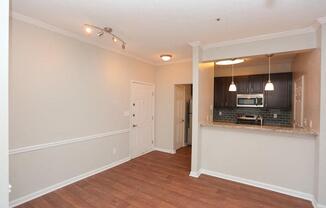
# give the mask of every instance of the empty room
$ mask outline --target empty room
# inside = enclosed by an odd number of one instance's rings
[[[154,208],[214,208],[326,208],[326,0],[187,0],[116,0],[71,1],[49,0],[1,0],[0,6],[0,208]]]

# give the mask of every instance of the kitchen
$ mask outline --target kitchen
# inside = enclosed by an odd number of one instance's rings
[[[212,49],[202,52],[202,60],[208,59],[207,62],[200,62],[198,73],[194,68],[193,75],[198,77],[199,84],[198,91],[199,102],[198,106],[199,124],[197,141],[193,135],[193,162],[191,176],[197,177],[204,174],[261,188],[312,201],[313,199],[316,168],[315,162],[316,156],[316,144],[319,133],[320,124],[319,120],[320,106],[320,49],[289,50],[282,52],[263,53],[245,56],[230,56],[231,52],[222,47]],[[249,55],[248,44],[234,47],[233,54],[240,54],[239,51]],[[217,54],[221,57],[222,53],[227,55],[220,59],[210,59]],[[196,98],[196,88],[193,94]]]
[[[310,51],[288,53],[272,54],[250,57],[215,61],[214,78],[214,103],[213,118],[214,122],[223,123],[230,123],[276,127],[298,127],[312,129],[313,121],[303,117],[304,105],[304,75],[299,75],[295,67],[298,60],[297,56],[312,53]],[[299,84],[296,82],[300,82],[301,88],[295,87]]]

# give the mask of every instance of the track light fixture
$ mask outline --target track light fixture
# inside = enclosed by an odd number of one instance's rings
[[[120,38],[114,34],[112,28],[106,27],[102,28],[97,26],[88,24],[84,24],[85,30],[87,34],[91,34],[95,29],[97,31],[97,35],[98,37],[102,37],[106,33],[112,36],[112,41],[116,43],[119,42],[121,43],[121,48],[124,49],[126,48],[126,42],[124,41]]]

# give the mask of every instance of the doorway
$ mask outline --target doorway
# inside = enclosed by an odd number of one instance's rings
[[[147,153],[153,150],[154,138],[154,85],[150,83],[146,83],[142,82],[132,81],[131,86],[131,116],[130,123],[131,127],[130,134],[130,154],[131,158],[137,157]]]
[[[190,84],[177,84],[179,85],[175,85],[174,95],[174,149],[177,150],[181,148],[186,146],[191,145],[192,141],[192,134],[191,136],[192,130],[192,85]]]

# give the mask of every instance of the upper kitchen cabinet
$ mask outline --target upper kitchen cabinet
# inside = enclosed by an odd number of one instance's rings
[[[247,76],[236,76],[238,77],[234,77],[234,81],[237,87],[237,93],[240,94],[248,94],[249,92],[249,88],[250,84],[249,81],[249,77]]]
[[[232,80],[231,77],[216,77],[214,80],[214,107],[217,108],[225,108],[236,107],[236,92],[229,92],[229,85],[230,85]]]
[[[292,105],[292,73],[282,73],[278,74],[271,74],[271,81],[273,82],[274,86],[274,91],[267,91],[265,94],[265,107],[269,108],[286,109],[291,109]]]
[[[232,108],[236,107],[236,94],[264,94],[265,103],[264,107],[268,108],[281,109],[291,109],[292,105],[292,73],[280,73],[278,74],[271,74],[271,79],[274,85],[274,91],[268,92],[264,91],[265,84],[267,83],[268,77],[266,74],[262,75],[240,76],[234,77],[234,80],[237,87],[237,92],[230,92],[228,91],[231,81],[231,77],[215,77],[214,94],[214,104],[215,108]]]
[[[238,76],[233,79],[235,79],[235,83],[237,87],[237,93],[240,94],[256,94],[263,93],[264,91],[264,86],[267,81],[268,77],[267,75],[253,75],[251,76]]]
[[[266,75],[254,75],[249,77],[249,93],[252,94],[260,94],[264,92],[264,88],[266,83],[268,79],[268,76]]]

